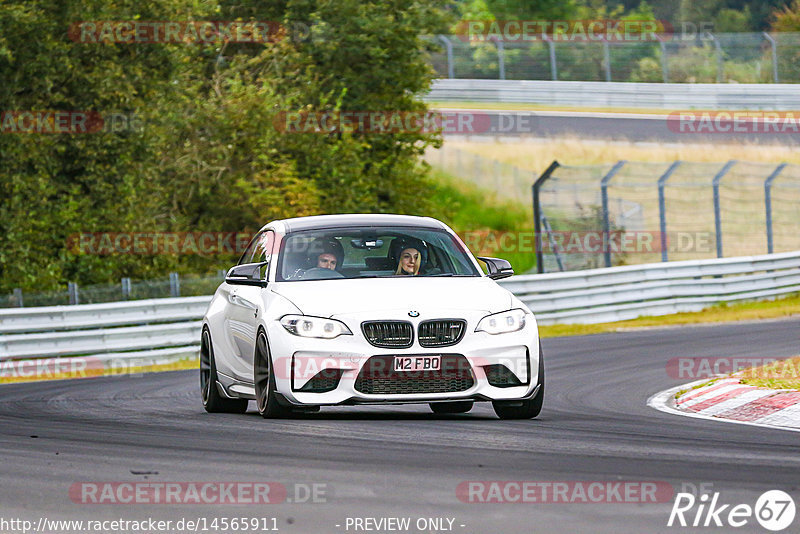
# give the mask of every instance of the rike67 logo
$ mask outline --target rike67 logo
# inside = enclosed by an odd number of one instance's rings
[[[666,526],[695,527],[729,527],[738,528],[751,523],[754,518],[762,528],[772,531],[782,531],[791,525],[794,520],[796,511],[795,503],[791,496],[782,490],[770,490],[759,496],[754,506],[744,503],[734,505],[720,503],[720,492],[715,492],[711,495],[705,493],[696,498],[694,494],[681,492],[677,494]]]

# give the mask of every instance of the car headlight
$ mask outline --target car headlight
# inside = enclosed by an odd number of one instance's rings
[[[352,333],[346,325],[340,321],[318,317],[299,315],[286,315],[280,319],[281,325],[289,332],[300,337],[321,338],[330,339],[335,338],[341,335],[352,335]]]
[[[493,335],[518,331],[522,329],[526,325],[525,311],[521,309],[510,310],[490,315],[483,318],[477,325],[476,331],[483,331]]]

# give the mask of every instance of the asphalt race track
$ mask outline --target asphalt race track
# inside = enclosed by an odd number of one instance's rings
[[[645,406],[649,395],[680,383],[667,374],[666,362],[676,356],[788,356],[800,353],[800,318],[718,326],[687,327],[543,340],[547,374],[547,392],[542,416],[533,421],[499,421],[485,403],[466,415],[434,416],[426,406],[330,408],[292,420],[264,420],[252,409],[247,415],[208,415],[201,408],[196,371],[0,386],[1,517],[38,519],[190,519],[220,517],[275,518],[280,532],[315,533],[357,532],[347,518],[411,517],[412,533],[418,518],[452,518],[455,533],[618,532],[642,533],[688,531],[721,532],[731,528],[666,528],[673,499],[658,503],[468,503],[457,499],[456,488],[462,481],[656,481],[669,483],[676,492],[703,484],[720,494],[720,502],[752,505],[764,490],[784,489],[800,504],[800,437],[797,433],[668,415]],[[137,482],[239,481],[280,482],[289,489],[289,500],[304,500],[303,485],[324,484],[324,502],[253,505],[82,504],[71,501],[69,490],[75,482]],[[765,532],[753,518],[736,532]],[[798,517],[786,532],[797,532]]]
[[[755,128],[747,125],[736,125],[731,121],[723,121],[715,126],[699,122],[700,112],[693,130],[686,126],[682,129],[676,115],[670,115],[566,111],[467,110],[449,109],[450,113],[467,114],[475,125],[472,129],[453,127],[452,131],[445,130],[445,138],[458,138],[465,135],[545,138],[560,137],[572,137],[580,139],[638,142],[697,144],[753,144],[794,146],[800,144],[800,134],[792,128],[798,125],[789,121],[780,122],[780,127],[767,128],[759,123]]]

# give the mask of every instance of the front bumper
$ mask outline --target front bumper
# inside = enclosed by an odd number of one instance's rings
[[[287,404],[299,406],[311,405],[402,404],[469,400],[482,401],[523,399],[534,395],[538,385],[539,351],[538,329],[532,315],[525,327],[517,332],[494,335],[474,331],[476,322],[468,320],[465,336],[455,345],[438,349],[421,347],[415,338],[413,346],[402,349],[388,349],[375,347],[366,340],[356,322],[346,321],[354,335],[341,336],[332,340],[302,338],[288,333],[276,322],[269,324],[268,334],[277,391]],[[471,386],[459,391],[369,394],[360,386],[358,378],[372,356],[442,355],[444,359],[462,355],[472,378]],[[336,385],[332,390],[311,392],[300,390],[321,373],[332,378],[330,384]],[[495,373],[502,365],[514,378],[499,385]]]

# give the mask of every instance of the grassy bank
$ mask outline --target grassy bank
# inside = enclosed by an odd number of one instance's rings
[[[429,188],[434,211],[427,214],[441,220],[450,226],[462,237],[469,232],[491,231],[496,234],[506,232],[531,232],[533,224],[530,207],[522,203],[500,199],[492,192],[480,188],[468,182],[457,179],[447,173],[432,168]],[[501,252],[490,249],[472,250],[477,255],[493,255],[510,261],[516,273],[524,273],[535,267],[535,254],[531,251],[521,251]]]
[[[484,157],[501,161],[538,174],[545,170],[555,158],[563,165],[586,165],[609,164],[622,160],[659,163],[676,161],[717,163],[732,160],[776,164],[783,162],[800,164],[800,152],[791,147],[772,145],[758,145],[752,144],[708,146],[691,144],[683,145],[646,145],[622,142],[588,141],[565,137],[550,139],[529,139],[516,142],[467,142],[451,140],[446,141],[448,146],[472,152]]]
[[[643,317],[631,320],[608,323],[581,325],[547,325],[539,327],[541,337],[552,337],[595,334],[624,331],[639,328],[644,328],[741,321],[748,321],[764,319],[772,319],[800,315],[800,294],[794,294],[784,298],[768,301],[749,302],[737,304],[721,304],[710,307],[698,312],[684,313],[653,317]]]

